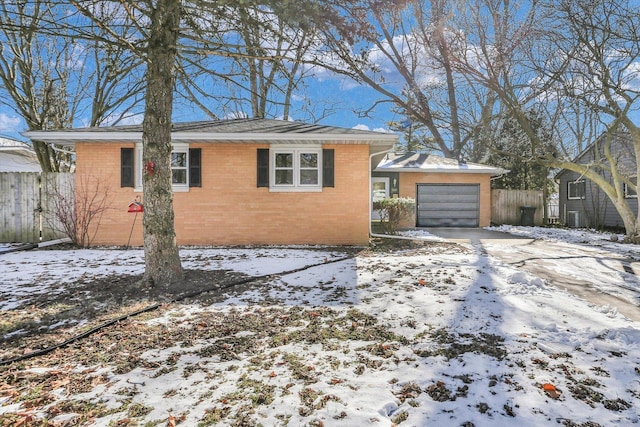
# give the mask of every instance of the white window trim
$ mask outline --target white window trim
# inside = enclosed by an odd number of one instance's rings
[[[581,200],[585,199],[586,193],[586,184],[584,179],[580,179],[582,180],[569,181],[567,184],[567,200]],[[576,185],[581,183],[584,185],[584,189],[585,195],[576,197],[572,197],[571,194],[570,188],[572,184]]]
[[[269,188],[271,192],[321,192],[323,179],[322,174],[323,165],[322,152],[322,147],[315,145],[299,145],[295,146],[279,146],[276,148],[271,147],[269,151],[269,178],[270,186]],[[318,184],[302,184],[299,182],[300,178],[300,162],[299,158],[301,153],[313,153],[318,155]],[[276,173],[275,163],[276,155],[281,153],[293,154],[293,166],[294,184],[275,184],[275,177]]]
[[[639,195],[635,194],[629,194],[628,190],[630,189],[626,183],[623,183],[624,195],[625,198],[628,199],[637,199]]]
[[[136,143],[135,152],[135,162],[134,160],[135,167],[134,169],[135,185],[134,191],[138,192],[142,192],[143,188],[142,182],[143,166],[142,160],[143,156],[143,143]],[[186,153],[187,162],[186,173],[186,184],[172,184],[172,190],[175,192],[189,192],[189,144],[185,143],[172,143],[172,152],[179,152]]]

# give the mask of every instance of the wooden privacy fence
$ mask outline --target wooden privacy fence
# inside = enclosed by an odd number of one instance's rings
[[[33,243],[66,237],[62,227],[56,216],[56,202],[63,198],[73,204],[75,188],[75,177],[73,173],[1,172],[0,177],[0,243]]]
[[[534,218],[534,225],[544,225],[544,200],[543,191],[533,190],[514,190],[492,189],[491,195],[492,223],[498,225],[508,224],[509,225],[521,225],[521,206],[536,207]]]

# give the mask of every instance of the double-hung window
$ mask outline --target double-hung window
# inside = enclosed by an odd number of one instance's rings
[[[189,149],[188,144],[181,144],[172,144],[172,150],[170,164],[172,175],[172,190],[178,192],[189,191]],[[142,191],[142,176],[145,170],[142,160],[142,144],[136,144],[136,191]]]
[[[189,148],[188,144],[183,144],[177,143],[172,145],[172,151],[170,161],[172,189],[177,192],[184,191],[189,191],[190,187],[201,187],[201,148]],[[142,155],[143,148],[141,143],[137,143],[135,148],[121,148],[121,187],[134,187],[134,191],[142,191],[142,182],[144,173],[149,173],[143,164]]]
[[[322,149],[313,147],[292,147],[288,148],[280,147],[279,148],[270,150],[271,175],[270,185],[271,191],[322,191]]]
[[[585,198],[585,180],[581,179],[583,180],[569,181],[567,187],[567,196],[568,200],[576,200]]]
[[[632,189],[628,184],[624,183],[623,188],[624,186],[624,192],[625,198],[636,198],[638,197],[637,192]],[[637,178],[633,177],[635,178],[632,179],[637,181]]]
[[[172,186],[177,186],[188,187],[188,160],[189,156],[188,147],[174,147],[171,156],[171,164],[170,164],[172,175]]]

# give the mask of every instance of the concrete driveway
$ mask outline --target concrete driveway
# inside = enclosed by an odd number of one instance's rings
[[[487,240],[498,240],[502,241],[507,240],[514,240],[514,244],[518,243],[522,244],[524,240],[530,242],[534,240],[529,238],[498,231],[488,230],[480,228],[428,228],[425,230],[436,236],[449,240],[462,243],[466,243],[479,242]]]
[[[631,320],[640,321],[640,259],[601,247],[579,244],[532,239],[501,232],[481,229],[449,228],[429,228],[428,232],[439,237],[462,244],[469,244],[482,253],[495,258],[508,265],[525,270],[554,286],[563,289],[596,305],[614,308]]]

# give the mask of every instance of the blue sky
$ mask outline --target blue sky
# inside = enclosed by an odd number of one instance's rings
[[[393,114],[391,103],[381,103],[367,118],[357,114],[355,110],[367,110],[383,97],[373,89],[355,83],[325,70],[315,69],[315,76],[307,77],[305,90],[295,94],[299,100],[294,101],[291,111],[291,117],[295,120],[310,122],[315,122],[297,108],[295,102],[308,103],[321,110],[325,104],[331,106],[332,112],[317,123],[337,126],[382,131],[387,130],[389,122],[393,120],[399,121],[403,118]],[[404,82],[380,48],[385,46],[383,41],[378,48],[372,47],[370,51],[372,62],[379,67],[380,76],[389,90],[400,94]],[[20,133],[26,131],[26,123],[17,113],[6,106],[0,104],[0,135],[21,139]],[[418,44],[413,53],[419,53],[419,81],[425,84],[438,80],[441,72],[437,66],[428,60],[428,52],[422,49],[423,44]],[[174,122],[206,120],[207,116],[191,104],[177,100],[174,105]],[[402,51],[407,44],[415,42],[414,38],[405,34],[399,34],[393,38],[392,44]],[[76,117],[75,127],[81,127],[87,122],[86,118]],[[214,97],[218,91],[214,83],[207,93]],[[142,122],[142,115],[138,115],[132,122]],[[221,115],[225,114],[212,107],[215,113]],[[325,58],[330,65],[333,58]]]
[[[361,129],[376,130],[387,130],[389,121],[395,119],[391,110],[391,104],[385,103],[372,112],[371,117],[361,117],[354,111],[368,108],[382,97],[375,90],[347,82],[341,77],[323,75],[321,78],[310,78],[304,96],[321,106],[324,102],[333,106],[335,111],[320,121],[321,124],[352,128],[356,127]],[[26,123],[17,113],[7,106],[0,105],[0,135],[16,139],[25,140],[20,134],[28,129]],[[191,108],[183,103],[176,101],[174,109],[174,121],[179,122],[183,121],[206,120],[206,116],[196,108]],[[292,119],[301,120],[294,105],[291,111]],[[143,117],[139,116],[134,120],[141,121]],[[82,127],[81,121],[75,126]]]
[[[26,125],[24,121],[14,112],[10,109],[4,106],[0,106],[0,136],[4,136],[12,138],[17,138],[21,139],[19,133],[21,131],[26,130]]]

